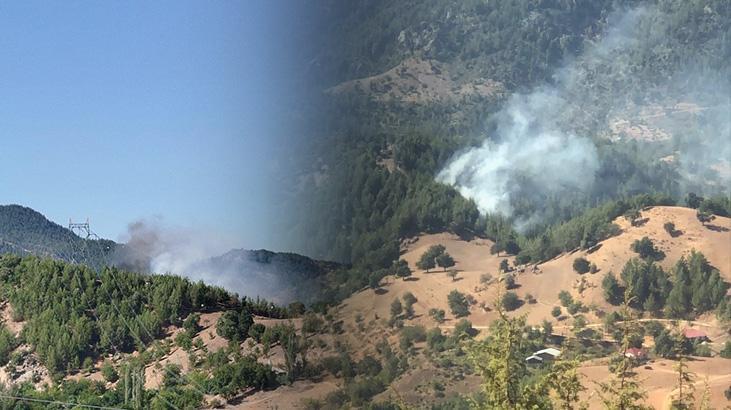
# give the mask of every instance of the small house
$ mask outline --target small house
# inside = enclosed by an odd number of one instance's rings
[[[553,360],[560,356],[561,352],[558,350],[554,348],[547,348],[534,352],[534,354],[533,355],[541,358],[545,361],[549,360]]]
[[[541,364],[543,363],[543,359],[541,357],[534,355],[528,356],[525,360],[527,364]]]
[[[625,356],[626,357],[639,361],[645,360],[647,358],[647,354],[646,351],[640,348],[633,348],[626,349]]]
[[[559,357],[561,353],[560,351],[554,348],[547,348],[535,352],[524,360],[529,364],[539,364],[552,361]]]
[[[683,336],[687,339],[691,341],[698,342],[709,342],[710,340],[705,332],[697,329],[687,328],[683,330]]]

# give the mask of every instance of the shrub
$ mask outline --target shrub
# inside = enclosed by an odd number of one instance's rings
[[[511,274],[507,274],[509,275],[505,275],[504,280],[505,286],[507,290],[514,289],[516,286],[515,277]]]
[[[485,273],[480,276],[480,283],[484,285],[485,285],[489,284],[492,280],[492,275],[488,273]]]
[[[503,296],[501,301],[502,305],[507,311],[511,311],[517,309],[521,306],[522,302],[518,296],[513,292],[506,292]]]
[[[427,346],[431,351],[440,352],[444,350],[444,344],[446,340],[446,336],[444,336],[438,327],[431,329],[427,332],[426,337]]]
[[[178,346],[187,351],[192,349],[192,340],[193,339],[190,333],[186,331],[181,331],[175,338],[175,342]]]
[[[266,328],[263,324],[259,323],[255,323],[250,327],[249,332],[249,336],[254,339],[257,343],[261,342],[262,338],[263,335],[266,329]]]
[[[567,310],[569,314],[574,315],[583,309],[583,306],[581,302],[574,302],[567,306]]]
[[[94,362],[92,358],[87,356],[88,357],[85,357],[82,364],[82,368],[86,371],[91,373],[94,369]]]
[[[193,333],[200,331],[200,324],[199,326],[200,314],[198,313],[192,313],[187,317],[183,323],[183,328],[187,331]]]
[[[707,344],[698,344],[693,347],[693,352],[695,356],[707,357],[711,357],[712,356],[712,352],[710,348]]]
[[[18,342],[14,334],[3,325],[0,325],[0,366],[5,365],[8,361],[10,357],[11,352],[17,347]]]
[[[303,332],[312,334],[317,333],[323,328],[324,322],[317,314],[313,313],[308,313],[303,317],[302,330]]]
[[[664,259],[665,255],[662,251],[658,250],[654,245],[653,241],[649,237],[645,236],[639,240],[635,240],[631,246],[631,250],[639,254],[640,258],[647,260],[658,261]]]
[[[414,304],[418,301],[416,297],[411,292],[407,292],[403,295],[402,299],[405,305],[409,306]]]
[[[724,358],[731,359],[731,341],[727,340],[723,348],[720,352],[720,356]]]
[[[426,332],[423,326],[417,325],[419,326],[406,326],[402,328],[400,336],[400,346],[402,350],[407,351],[412,347],[414,343],[422,342],[426,340]]]
[[[358,362],[356,366],[356,370],[358,374],[370,376],[375,376],[382,371],[382,367],[381,363],[370,355],[366,355],[363,359]]]
[[[117,381],[119,376],[113,365],[109,361],[105,361],[101,368],[101,373],[104,379],[108,382],[113,383]]]
[[[429,311],[429,315],[437,322],[440,323],[444,322],[445,318],[445,311],[442,309],[431,308]]]
[[[586,259],[582,257],[580,257],[573,260],[573,268],[576,272],[580,274],[584,274],[589,272],[591,267],[590,262]]]
[[[557,306],[556,306],[552,309],[551,314],[553,317],[558,318],[561,314],[561,308]]]
[[[452,290],[448,296],[448,302],[451,312],[457,317],[461,317],[469,315],[469,303],[466,298],[464,294],[456,290]]]
[[[453,336],[458,339],[464,336],[469,337],[474,337],[478,332],[472,327],[472,323],[466,319],[461,319],[455,326]]]
[[[390,309],[391,317],[394,318],[399,316],[403,311],[403,307],[399,299],[394,299],[391,305]]]
[[[558,297],[562,305],[562,306],[567,307],[573,304],[573,299],[570,293],[564,290],[563,290],[559,292]]]

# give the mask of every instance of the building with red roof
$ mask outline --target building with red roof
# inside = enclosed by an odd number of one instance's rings
[[[690,340],[708,341],[710,340],[705,332],[702,331],[697,329],[687,328],[682,331],[684,332],[683,333],[684,337]]]

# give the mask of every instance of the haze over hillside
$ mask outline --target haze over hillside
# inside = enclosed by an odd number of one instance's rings
[[[85,239],[29,208],[18,205],[2,205],[0,209],[0,253],[48,257],[74,263],[85,264],[97,269],[108,265],[143,273],[171,273],[185,276],[195,281],[201,280],[210,285],[219,286],[243,296],[260,297],[284,304],[294,301],[313,302],[317,300],[323,275],[336,268],[337,264],[315,261],[307,257],[289,253],[278,253],[265,250],[249,250],[235,249],[218,256],[211,256],[189,244],[191,238],[179,235],[171,242],[171,234],[158,226],[148,228],[143,235],[138,231],[129,243],[119,243],[104,239]],[[184,235],[193,235],[191,231]]]

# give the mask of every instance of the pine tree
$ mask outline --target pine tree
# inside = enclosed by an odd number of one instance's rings
[[[648,408],[640,403],[646,398],[646,394],[641,388],[632,369],[632,360],[626,354],[630,346],[630,341],[638,331],[638,325],[629,307],[631,300],[630,295],[632,291],[628,288],[625,292],[622,314],[624,319],[620,326],[622,344],[620,350],[613,360],[614,364],[612,371],[614,377],[608,382],[600,382],[598,392],[605,407],[610,410],[643,410]]]
[[[675,370],[677,373],[677,394],[674,398],[671,405],[673,409],[682,410],[694,409],[694,383],[695,375],[689,371],[685,357],[683,353],[683,338],[681,334],[675,337],[675,349],[678,360],[675,366]]]
[[[711,404],[710,402],[711,398],[711,394],[709,382],[707,375],[704,379],[704,388],[703,392],[699,406],[699,410],[711,410]]]
[[[523,333],[525,326],[525,317],[510,318],[505,315],[500,303],[495,303],[495,308],[500,316],[492,328],[492,334],[487,340],[473,343],[468,350],[468,356],[482,377],[482,388],[484,395],[484,401],[473,403],[474,407],[480,409],[494,409],[503,410],[539,408],[545,408],[550,405],[547,401],[548,389],[545,383],[524,384],[527,373],[526,366],[522,356]]]
[[[558,399],[554,407],[562,410],[585,409],[588,407],[586,403],[579,401],[579,394],[586,389],[581,383],[580,376],[578,371],[579,363],[578,359],[568,360],[563,359],[553,363],[551,370],[546,377],[546,383],[555,393]]]
[[[672,317],[679,318],[686,316],[691,311],[691,298],[692,296],[690,288],[691,285],[690,274],[686,260],[682,257],[676,264],[674,268],[674,281],[672,289],[667,297],[666,307],[668,315]]]

